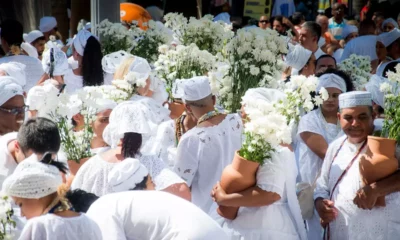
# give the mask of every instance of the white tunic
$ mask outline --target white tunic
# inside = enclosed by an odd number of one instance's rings
[[[174,170],[177,174],[183,178],[191,188],[192,196],[192,202],[204,211],[208,213],[213,202],[210,196],[211,189],[217,181],[219,181],[223,170],[232,160],[236,151],[240,149],[241,145],[242,129],[242,119],[236,114],[228,114],[225,118],[219,125],[211,127],[196,127],[190,130],[183,135],[179,143],[177,153],[177,161]]]
[[[17,162],[11,154],[8,149],[8,144],[12,141],[17,139],[17,132],[11,132],[0,137],[0,188],[1,188],[4,181],[8,176],[12,174],[17,166]]]
[[[72,183],[71,188],[74,189],[81,189],[94,194],[98,196],[102,196],[113,192],[113,190],[108,183],[108,176],[111,171],[118,163],[111,163],[103,160],[101,154],[93,157],[80,167]],[[166,167],[163,161],[152,155],[143,155],[139,157],[140,162],[148,169],[157,190],[162,190],[174,184],[185,182],[180,177]]]
[[[366,151],[365,147],[358,158],[337,186],[333,194],[332,200],[335,206],[338,210],[338,215],[336,219],[330,223],[330,240],[336,240],[349,239],[356,240],[397,239],[400,235],[400,222],[397,217],[400,216],[400,196],[399,192],[393,193],[385,197],[386,201],[386,207],[382,208],[374,208],[371,210],[363,210],[358,208],[353,202],[357,191],[363,187],[359,171],[359,157]],[[329,147],[322,168],[322,172],[320,177],[317,182],[317,186],[314,195],[314,199],[320,197],[325,199],[329,199],[333,188],[340,176],[357,152],[362,144],[352,144],[346,140],[346,141],[333,162],[333,158],[346,136],[343,136],[332,143]]]
[[[85,215],[86,214],[81,213],[81,215],[76,217],[62,217],[52,214],[48,214],[30,219],[25,226],[19,240],[69,240],[83,239],[88,240],[97,240],[101,239],[101,232],[99,226],[92,220]]]
[[[66,84],[65,91],[70,94],[73,94],[78,90],[83,88],[83,76],[79,76],[74,74],[71,68],[64,76],[64,83]]]
[[[232,239],[249,240],[272,240],[279,239],[290,240],[307,239],[305,228],[301,215],[300,207],[295,192],[295,188],[297,172],[297,168],[295,162],[294,155],[288,148],[279,148],[272,156],[272,160],[268,160],[257,170],[257,186],[266,191],[278,194],[282,199],[270,205],[261,207],[243,207],[239,208],[238,217],[234,220],[225,220],[223,227]]]
[[[87,213],[101,228],[103,239],[122,240],[143,240],[147,239],[158,240],[186,240],[190,239],[197,240],[227,240],[228,238],[222,229],[208,216],[194,205],[185,200],[168,193],[155,191],[129,191],[127,192],[115,193],[104,196],[93,203]]]

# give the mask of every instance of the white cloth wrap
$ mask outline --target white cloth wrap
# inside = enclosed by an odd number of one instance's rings
[[[25,42],[30,43],[31,43],[38,39],[39,38],[44,36],[42,32],[37,30],[34,30],[32,31],[27,34],[23,34],[23,38]]]
[[[399,27],[398,23],[392,18],[387,18],[389,19],[384,20],[382,24],[382,30],[384,30],[384,28],[386,25],[386,24],[390,23],[395,27],[393,28],[398,29]]]
[[[15,79],[13,77],[7,76],[1,76],[0,79],[0,107],[10,99],[17,95],[23,95],[23,90],[21,86],[17,84]]]
[[[12,77],[15,82],[23,88],[26,84],[26,75],[25,71],[26,67],[24,64],[17,62],[6,62],[8,63],[4,63],[0,64],[0,70],[2,70],[6,72],[8,76]]]
[[[113,168],[109,174],[108,179],[109,185],[113,188],[114,192],[128,191],[135,188],[137,184],[141,183],[148,174],[149,173],[146,167],[137,159],[131,158],[127,158]]]
[[[36,48],[29,43],[28,43],[25,42],[21,44],[21,48],[31,57],[38,58],[38,53]]]
[[[385,46],[386,47],[388,47],[390,45],[399,38],[400,38],[400,31],[399,29],[395,29],[389,32],[385,32],[379,35],[378,37],[378,41],[382,42]]]
[[[343,93],[347,92],[347,88],[344,79],[339,76],[335,74],[323,74],[323,75],[319,77],[319,81],[317,87],[317,91],[318,93],[321,89],[322,88],[335,88],[341,90],[342,94]]]
[[[50,71],[50,59],[51,49],[53,49],[54,63],[54,67],[53,76],[62,76],[66,74],[69,70],[69,66],[68,59],[65,53],[59,48],[52,43],[48,43],[50,48],[46,51],[43,54],[42,61],[42,65],[44,70],[48,75]]]
[[[352,25],[345,25],[345,26],[342,31],[342,38],[344,39],[349,35],[352,33],[358,33],[358,28],[356,26]]]
[[[74,36],[73,43],[74,48],[78,53],[79,55],[83,56],[87,41],[91,36],[95,37],[97,40],[97,38],[88,31],[84,29],[78,32],[78,33],[75,38]]]

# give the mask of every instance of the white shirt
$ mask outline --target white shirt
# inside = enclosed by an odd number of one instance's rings
[[[78,90],[83,88],[83,77],[81,76],[75,75],[71,69],[64,75],[64,83],[66,84],[65,91],[70,94],[73,94]]]
[[[325,55],[326,55],[326,53],[322,51],[320,47],[319,46],[316,52],[314,52],[315,59],[316,58],[317,60],[320,56]]]
[[[97,240],[101,239],[101,232],[97,224],[92,220],[85,215],[86,214],[81,213],[81,215],[76,217],[62,217],[52,214],[48,214],[30,219],[25,226],[19,240],[74,240],[78,239],[93,240]]]
[[[204,211],[208,213],[213,202],[210,196],[210,192],[217,181],[219,181],[223,170],[232,160],[236,151],[240,149],[241,145],[242,129],[242,119],[236,114],[228,114],[225,118],[219,125],[211,127],[196,127],[190,130],[183,135],[179,143],[177,153],[177,161],[174,167],[174,171],[186,181],[191,188],[192,194],[192,202]]]
[[[144,240],[148,239],[157,240],[181,239],[206,240],[227,240],[228,238],[222,229],[207,215],[191,203],[185,200],[168,193],[155,191],[130,191],[111,194],[102,197],[93,203],[87,213],[99,226],[102,232],[103,239],[122,240]]]
[[[8,149],[8,144],[12,141],[17,139],[17,132],[13,132],[4,135],[0,137],[0,189],[5,179],[6,178],[12,174],[17,166],[17,162],[11,154]]]
[[[13,56],[9,56],[1,58],[0,59],[0,64],[10,62],[18,62],[23,64],[27,67],[25,69],[26,77],[26,84],[23,88],[24,91],[27,92],[34,86],[36,85],[44,73],[44,71],[40,60],[26,55],[15,55]]]

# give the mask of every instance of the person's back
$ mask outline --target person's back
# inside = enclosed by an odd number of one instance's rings
[[[171,194],[159,191],[130,191],[128,192],[115,193],[103,196],[93,203],[87,212],[87,216],[93,219],[99,226],[102,232],[103,239],[125,239],[129,240],[138,239],[152,239],[156,240],[179,239],[202,239],[207,240],[216,239],[221,240],[228,239],[227,236],[217,223],[195,206],[189,202]]]

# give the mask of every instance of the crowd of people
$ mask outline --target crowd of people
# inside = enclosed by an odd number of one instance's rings
[[[2,192],[10,198],[13,214],[5,219],[16,222],[3,231],[14,239],[94,239],[250,239],[318,240],[323,239],[396,239],[400,230],[398,218],[400,209],[400,173],[396,172],[388,177],[364,186],[360,177],[358,160],[366,153],[367,137],[382,127],[385,110],[384,93],[380,91],[380,84],[387,82],[388,72],[393,71],[400,60],[400,32],[398,20],[384,18],[382,13],[376,12],[370,20],[365,13],[361,22],[345,19],[345,4],[335,3],[332,7],[332,18],[319,14],[314,21],[305,21],[306,17],[299,11],[288,18],[281,16],[261,16],[257,26],[243,26],[249,28],[273,29],[286,41],[288,52],[283,58],[286,66],[278,81],[289,83],[295,76],[318,76],[318,89],[325,88],[329,96],[319,107],[301,116],[290,145],[283,144],[274,151],[270,160],[257,168],[256,181],[251,187],[239,192],[228,192],[220,183],[223,170],[231,163],[236,151],[242,147],[247,108],[242,107],[240,112],[226,113],[218,103],[218,95],[213,92],[207,75],[176,81],[173,92],[173,102],[169,101],[165,84],[152,74],[153,68],[147,59],[125,53],[126,49],[104,56],[99,38],[91,33],[91,23],[84,24],[76,36],[66,44],[57,32],[57,20],[50,16],[41,18],[39,29],[25,34],[19,21],[8,19],[1,23],[1,46],[5,54],[0,60],[0,184]],[[82,131],[89,118],[94,135],[90,142],[91,156],[76,163],[66,156],[58,123],[43,112],[53,103],[45,94],[79,93],[82,88],[112,85],[113,80],[125,79],[131,75],[145,84],[136,87],[135,93],[129,100],[118,103],[112,99],[102,98],[93,116],[85,118],[81,112],[73,115],[71,120],[74,132]],[[361,89],[356,87],[354,77],[338,68],[339,64],[354,55],[368,57],[371,77]],[[243,99],[268,103],[281,99],[285,96],[281,90],[269,88],[253,88],[246,91]],[[236,219],[226,219],[217,213],[217,207],[239,207]],[[304,214],[305,200],[298,196],[306,190],[312,200],[308,215]],[[167,108],[177,105],[185,110],[177,116]],[[376,199],[386,196],[386,207],[375,207]],[[214,18],[232,24],[228,16],[224,15]],[[298,186],[308,186],[305,190]]]

